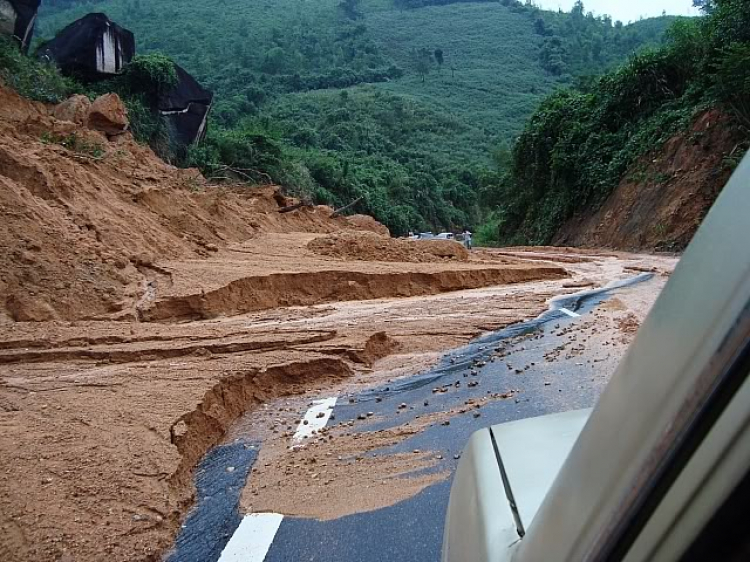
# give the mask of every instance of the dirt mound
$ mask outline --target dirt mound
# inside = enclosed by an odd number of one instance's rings
[[[658,151],[641,159],[626,175],[616,189],[596,213],[588,211],[570,220],[562,227],[553,240],[554,244],[573,246],[606,247],[628,250],[678,251],[685,248],[731,174],[731,168],[726,165],[726,158],[742,156],[738,151],[739,138],[728,117],[716,110],[709,110],[696,119],[691,131],[675,135]]]
[[[469,253],[462,245],[454,241],[440,240],[418,241],[412,240],[396,239],[368,232],[340,232],[312,240],[308,245],[308,249],[320,255],[328,256],[351,260],[424,263],[438,261],[468,261]]]
[[[205,258],[227,245],[252,238],[256,232],[333,232],[348,228],[387,232],[386,228],[365,217],[333,217],[329,207],[306,207],[291,213],[279,214],[280,200],[287,202],[272,185],[257,188],[212,186],[195,170],[180,170],[166,164],[126,134],[111,140],[80,125],[53,117],[56,108],[30,102],[0,85],[0,247],[0,321],[72,320],[130,313],[149,291],[149,283],[161,274],[154,260]]]
[[[390,236],[390,233],[387,227],[377,221],[372,217],[368,215],[354,215],[346,217],[350,225],[358,230],[369,231],[385,236]]]

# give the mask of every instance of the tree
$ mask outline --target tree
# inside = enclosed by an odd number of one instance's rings
[[[178,84],[178,75],[173,61],[167,56],[157,53],[143,55],[137,55],[124,69],[120,79],[126,94],[136,94],[144,95],[150,104],[155,104],[159,97]]]
[[[282,47],[273,47],[267,51],[264,57],[263,63],[261,68],[265,72],[272,74],[278,74],[285,70],[287,65],[287,54]]]
[[[535,20],[534,25],[534,29],[536,34],[543,36],[547,35],[547,29],[544,21],[545,20],[540,17]]]
[[[424,48],[416,49],[413,53],[413,62],[415,70],[420,76],[424,84],[425,81],[425,77],[430,72],[433,60],[432,54],[428,49]]]
[[[693,0],[693,6],[698,8],[705,13],[710,15],[714,11],[716,2],[713,0]]]
[[[584,5],[582,0],[576,0],[571,10],[571,14],[574,20],[579,20],[577,21],[583,20],[585,11]]]
[[[439,70],[441,68],[444,62],[444,54],[442,49],[438,48],[434,50],[434,59],[438,65]]]
[[[351,20],[357,20],[363,16],[359,10],[361,0],[342,0],[338,5],[339,9],[345,17]]]

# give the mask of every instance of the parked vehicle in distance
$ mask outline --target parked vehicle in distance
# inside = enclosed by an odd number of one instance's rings
[[[440,233],[434,237],[435,239],[446,240],[453,240],[455,239],[455,235],[453,233],[443,232],[441,233]]]
[[[611,562],[749,560],[750,544],[746,514],[750,499],[750,249],[747,243],[750,220],[750,156],[746,156],[707,216],[593,410],[582,410],[517,421],[480,430],[471,437],[454,477],[445,526],[442,562]]]

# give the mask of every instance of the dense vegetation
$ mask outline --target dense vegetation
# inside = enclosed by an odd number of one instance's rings
[[[549,13],[517,0],[493,2],[403,2],[399,0],[247,0],[239,3],[222,0],[102,0],[98,1],[50,0],[43,3],[38,30],[42,40],[89,11],[102,11],[135,33],[140,54],[160,52],[170,56],[218,94],[206,143],[185,155],[171,154],[156,120],[146,112],[133,91],[129,97],[140,138],[150,141],[167,159],[201,167],[210,176],[279,182],[295,194],[339,206],[361,198],[354,211],[371,213],[400,235],[408,230],[456,228],[478,224],[486,215],[479,188],[491,191],[488,183],[498,149],[513,142],[531,113],[550,91],[624,60],[636,47],[658,43],[671,18],[659,18],[626,25],[587,14],[580,4],[570,13]]]
[[[674,133],[689,124],[697,111],[718,104],[735,115],[737,125],[750,140],[750,3],[744,0],[717,0],[708,4],[709,15],[703,18],[677,21],[668,32],[668,41],[664,46],[639,53],[623,66],[575,89],[560,90],[547,98],[531,118],[511,152],[502,154],[499,170],[483,179],[483,202],[496,211],[479,236],[486,242],[547,244],[564,221],[577,211],[594,208],[606,198],[637,159],[663,143]]]

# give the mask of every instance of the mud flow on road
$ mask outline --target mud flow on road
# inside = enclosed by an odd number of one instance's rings
[[[536,313],[470,339],[467,343],[441,353],[398,352],[375,362],[371,371],[361,378],[347,379],[317,392],[274,400],[247,414],[231,427],[221,447],[252,451],[243,458],[216,464],[209,456],[198,473],[200,479],[225,477],[226,472],[248,474],[244,487],[231,486],[232,493],[202,495],[188,518],[169,560],[211,559],[230,560],[248,553],[248,540],[257,548],[253,560],[362,560],[405,559],[425,562],[438,560],[451,478],[470,434],[482,427],[517,419],[592,406],[663,285],[675,260],[637,256],[597,256],[590,260],[568,253],[547,255],[549,260],[562,255],[573,273],[573,279],[536,284],[508,293],[508,288],[465,292],[445,297],[454,301],[484,301],[502,295],[504,299],[523,299],[525,290],[544,294],[543,304]],[[436,310],[446,305],[441,299],[410,299],[411,321],[415,310]],[[370,304],[341,308],[336,312],[354,318]],[[461,312],[460,308],[434,318],[445,328],[450,315]],[[406,302],[382,303],[383,308],[397,308]],[[205,530],[204,520],[215,521],[214,531]],[[397,364],[413,365],[411,369],[392,369]],[[409,324],[409,313],[395,320]],[[228,525],[236,529],[229,537],[225,531]],[[537,260],[541,254],[533,252],[528,259]],[[200,546],[192,537],[202,537]]]
[[[0,559],[52,561],[228,560],[234,550],[254,553],[250,560],[349,560],[388,559],[435,560],[450,481],[466,439],[474,430],[492,423],[592,405],[674,266],[675,258],[561,249],[458,250],[440,245],[423,249],[404,263],[404,247],[371,234],[289,233],[258,236],[206,259],[162,262],[133,317],[4,324],[0,330]]]

